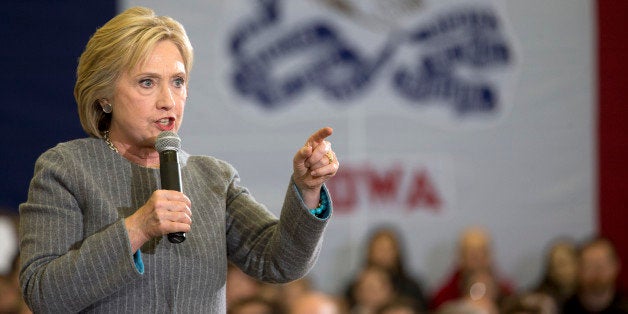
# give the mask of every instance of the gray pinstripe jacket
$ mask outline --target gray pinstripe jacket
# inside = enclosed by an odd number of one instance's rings
[[[20,206],[21,287],[27,303],[37,313],[105,312],[162,313],[225,313],[225,289],[227,260],[231,260],[251,276],[270,282],[286,282],[304,276],[313,265],[318,255],[327,219],[318,219],[308,212],[294,184],[290,182],[279,220],[240,186],[237,171],[229,164],[211,157],[181,154],[184,193],[192,200],[193,224],[187,240],[180,244],[172,244],[164,238],[154,238],[140,249],[145,271],[142,275],[135,265],[123,220],[146,202],[154,190],[160,188],[159,171],[133,164],[108,148],[104,141],[92,137],[60,144],[44,153],[36,163],[27,201]]]

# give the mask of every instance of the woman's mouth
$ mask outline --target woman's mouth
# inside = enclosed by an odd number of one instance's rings
[[[174,118],[162,118],[164,119],[157,120],[157,122],[156,123],[158,128],[162,131],[170,131],[173,129],[174,129],[175,124],[174,123]]]

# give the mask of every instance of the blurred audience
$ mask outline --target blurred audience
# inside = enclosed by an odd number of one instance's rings
[[[287,312],[289,314],[339,314],[341,313],[338,301],[331,296],[318,292],[306,292],[294,298]]]
[[[0,276],[0,313],[5,314],[23,314],[32,313],[22,298],[19,282],[19,255],[15,255],[11,267],[10,271],[8,274]]]
[[[16,214],[16,210],[11,210],[10,208],[0,207],[0,239],[3,239],[0,242],[0,275],[7,275],[11,270],[11,266],[12,258],[17,254],[18,250],[17,230],[18,224],[18,215]]]
[[[401,297],[411,299],[415,307],[415,311],[419,312],[427,309],[427,304],[420,281],[408,272],[405,266],[404,253],[401,236],[391,227],[382,227],[375,229],[368,241],[366,256],[365,267],[374,266],[382,268],[388,272],[395,293]],[[356,282],[352,282],[347,289],[347,294],[350,305],[354,303],[352,290]]]
[[[241,300],[251,298],[261,293],[261,286],[260,282],[246,274],[234,264],[230,263],[229,262],[227,271],[226,290],[226,296],[227,308]]]
[[[546,255],[545,268],[543,276],[539,284],[533,290],[534,292],[544,294],[552,298],[558,308],[562,308],[565,301],[571,297],[575,292],[577,281],[578,258],[577,257],[576,245],[573,241],[566,239],[560,239],[553,242]]]
[[[307,277],[285,284],[278,284],[262,283],[247,275],[241,271],[238,267],[231,263],[228,266],[226,290],[227,288],[227,309],[229,314],[254,314],[277,313],[320,314],[341,314],[341,302],[328,295],[313,290],[311,280]]]
[[[288,309],[291,308],[293,302],[302,296],[311,293],[313,290],[311,281],[307,276],[298,280],[285,284],[279,285],[279,295],[277,296],[278,300],[284,309]]]
[[[284,308],[282,300],[283,296],[282,295],[281,285],[272,283],[260,282],[259,290],[257,295],[265,299],[270,300],[277,303],[280,307]]]
[[[554,300],[550,295],[544,293],[534,292],[525,292],[523,293],[509,297],[504,301],[502,303],[500,307],[500,313],[505,314],[555,314],[560,312]]]
[[[462,276],[460,290],[460,297],[446,302],[437,309],[437,313],[473,313],[498,314],[500,293],[496,279],[492,272],[487,268],[480,268],[478,269],[465,271]]]
[[[613,243],[604,238],[594,238],[582,244],[578,249],[570,239],[560,239],[552,242],[547,251],[543,274],[539,283],[530,290],[514,294],[511,284],[496,274],[490,234],[482,228],[472,227],[461,233],[459,238],[456,266],[449,278],[437,289],[429,305],[435,314],[502,314],[611,313],[628,313],[628,298],[616,288],[620,265]],[[242,272],[238,267],[229,263],[227,277],[227,314],[238,314],[421,314],[428,313],[422,288],[417,279],[407,273],[404,263],[401,239],[393,228],[377,228],[369,239],[363,267],[341,298],[318,291],[308,277],[286,284],[263,284]],[[23,301],[19,287],[19,254],[15,254],[10,270],[0,275],[0,314],[10,313],[21,314],[32,313]],[[16,217],[4,215],[5,221],[17,222]]]
[[[364,268],[358,276],[356,281],[351,290],[351,297],[348,303],[350,313],[355,314],[374,314],[381,307],[393,300],[396,295],[394,289],[390,275],[388,271],[378,266],[371,265]]]
[[[489,233],[485,229],[478,227],[471,227],[462,232],[459,238],[458,244],[457,261],[454,271],[445,282],[437,288],[430,302],[430,309],[435,310],[448,301],[457,300],[464,296],[460,288],[462,287],[465,274],[472,274],[476,272],[482,272],[489,273],[495,276],[496,286],[496,294],[500,298],[511,295],[514,291],[511,283],[495,273],[491,240]]]
[[[260,296],[250,296],[235,300],[228,306],[227,313],[230,314],[279,314],[283,313],[278,305],[274,301],[266,299]]]
[[[419,314],[424,313],[416,311],[416,306],[412,299],[401,297],[397,297],[383,306],[379,308],[376,312],[376,314]]]
[[[607,239],[598,237],[584,243],[579,250],[578,259],[579,263],[578,272],[578,282],[576,294],[567,300],[563,308],[563,313],[628,313],[628,301],[625,296],[620,293],[617,288],[616,281],[618,276],[620,263],[613,244]]]
[[[2,267],[0,274],[0,314],[21,314],[32,313],[22,298],[21,290],[19,284],[19,258],[17,234],[18,222],[18,215],[7,209],[0,208],[0,238],[3,238],[0,242],[0,255]]]

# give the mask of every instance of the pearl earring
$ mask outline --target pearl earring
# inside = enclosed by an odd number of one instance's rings
[[[108,103],[101,104],[103,112],[109,114],[107,113],[111,113],[113,108],[111,104],[107,102]]]

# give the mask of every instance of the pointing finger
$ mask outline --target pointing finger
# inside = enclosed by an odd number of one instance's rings
[[[306,145],[306,146],[303,147],[299,149],[299,150],[292,161],[296,164],[302,165],[305,161],[305,160],[311,156],[312,152],[312,147]]]
[[[317,146],[324,141],[324,139],[333,134],[333,129],[330,127],[325,127],[320,129],[311,135],[308,139],[306,143],[306,146],[315,147]]]

